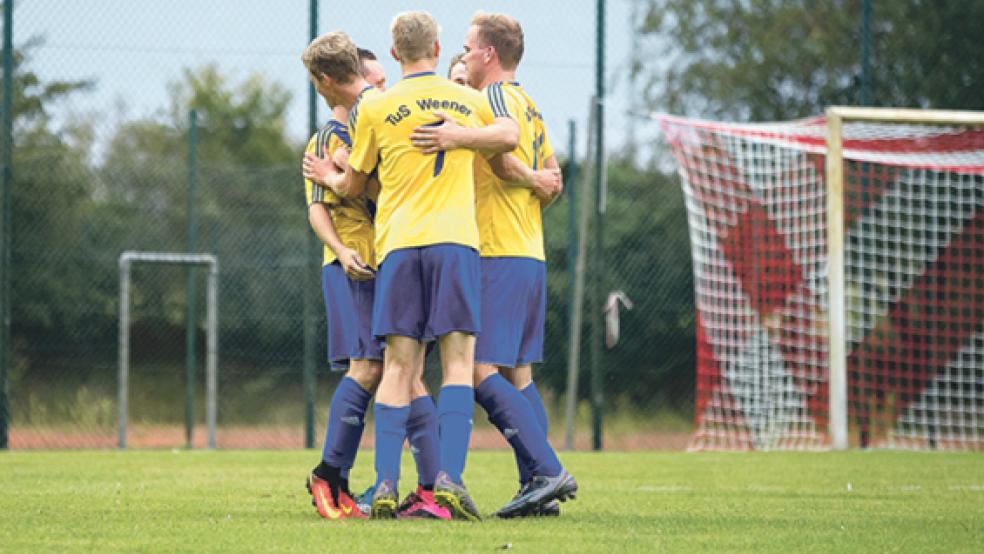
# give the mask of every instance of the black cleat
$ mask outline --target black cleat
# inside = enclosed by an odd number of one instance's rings
[[[519,492],[514,498],[496,513],[497,517],[504,518],[520,517],[534,515],[559,515],[559,506],[556,501],[564,501],[576,498],[577,484],[575,479],[566,470],[562,470],[560,474],[554,477],[534,476]]]

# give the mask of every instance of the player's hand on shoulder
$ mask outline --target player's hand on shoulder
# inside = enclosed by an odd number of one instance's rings
[[[311,153],[306,153],[302,164],[303,176],[307,179],[319,184],[327,186],[329,176],[333,174],[338,174],[340,171],[332,159],[321,158]]]
[[[346,274],[350,279],[358,281],[372,279],[374,276],[373,270],[363,261],[357,251],[348,247],[337,253],[338,259]]]
[[[442,150],[450,150],[460,147],[459,132],[462,127],[447,113],[439,111],[432,112],[436,119],[434,122],[414,128],[410,136],[411,143],[416,147],[422,150],[424,154],[434,154]]]

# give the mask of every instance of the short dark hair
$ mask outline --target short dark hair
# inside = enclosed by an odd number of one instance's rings
[[[457,53],[451,57],[448,67],[448,78],[450,78],[452,70],[455,66],[455,65],[459,63],[463,63],[462,59],[465,53],[461,52]]]
[[[377,56],[371,51],[367,49],[359,47],[357,50],[357,55],[359,60],[360,66],[360,73],[364,76],[368,73],[366,65],[366,61],[373,61],[378,60]]]

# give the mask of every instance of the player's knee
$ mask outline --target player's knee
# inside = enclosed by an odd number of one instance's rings
[[[426,385],[423,381],[421,377],[418,372],[418,375],[414,378],[411,386],[411,390],[413,398],[429,395],[430,393]]]
[[[498,368],[496,366],[489,364],[483,364],[479,363],[474,365],[473,376],[473,382],[475,387],[479,386],[486,378],[498,372]]]
[[[500,368],[500,372],[503,377],[519,390],[526,388],[532,381],[532,375],[531,366],[527,364],[513,368]]]
[[[382,376],[383,367],[382,362],[374,360],[352,360],[350,364],[350,368],[346,375],[354,380],[363,388],[371,393],[377,388]]]
[[[387,359],[383,368],[383,372],[391,378],[396,378],[409,383],[416,377],[418,377],[418,373],[416,365],[412,360],[394,356],[394,357]]]

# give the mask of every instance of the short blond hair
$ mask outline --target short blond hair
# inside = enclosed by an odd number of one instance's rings
[[[503,69],[512,70],[518,66],[524,51],[524,36],[522,28],[517,20],[505,14],[495,14],[479,11],[474,14],[470,25],[477,26],[479,39],[483,47],[491,46],[495,48]]]
[[[319,36],[310,43],[302,54],[302,60],[306,68],[316,77],[327,75],[340,84],[349,84],[356,76],[361,75],[361,65],[358,54],[357,47],[343,31],[333,31]]]
[[[433,45],[437,42],[440,29],[435,19],[429,13],[420,11],[409,11],[398,14],[394,19],[391,25],[393,47],[398,57],[404,62],[412,62],[424,59],[434,59]]]

